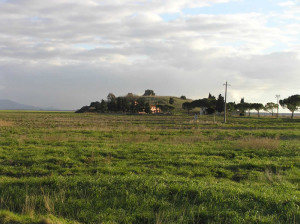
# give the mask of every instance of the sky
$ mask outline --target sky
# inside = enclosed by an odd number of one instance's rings
[[[40,107],[53,107],[61,109],[77,109],[94,101],[105,99],[109,92],[121,96],[131,93],[142,95],[146,89],[152,89],[158,95],[179,96],[184,95],[188,98],[195,99],[207,97],[209,93],[215,95],[224,94],[224,82],[229,81],[228,100],[238,102],[243,96],[246,102],[276,102],[275,95],[279,94],[282,99],[295,94],[300,94],[300,0],[140,0],[53,0],[49,1],[33,0],[0,0],[0,98]]]

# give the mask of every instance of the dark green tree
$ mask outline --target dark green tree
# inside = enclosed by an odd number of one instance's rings
[[[118,107],[117,109],[117,101],[115,95],[113,93],[109,93],[107,97],[107,104],[108,110],[109,112],[113,112],[117,111]]]
[[[216,102],[216,110],[220,113],[224,111],[224,106],[225,102],[224,98],[220,93]]]
[[[149,102],[146,102],[145,105],[145,111],[147,114],[151,114],[152,113],[151,108]]]
[[[294,116],[294,112],[298,110],[299,110],[300,106],[300,95],[296,94],[298,95],[294,95],[290,96],[289,97],[279,101],[279,104],[284,108],[285,108],[289,109],[292,113],[291,117],[293,120]]]
[[[252,104],[252,108],[258,112],[258,117],[260,117],[260,112],[259,114],[260,110],[263,110],[264,109],[264,105],[260,103],[252,103],[251,106]]]
[[[116,100],[116,96],[112,93],[109,93],[107,97],[107,101],[109,102],[114,101]]]
[[[244,102],[244,107],[245,111],[248,111],[248,115],[250,118],[251,112],[251,110],[254,109],[253,104],[251,103]]]
[[[156,105],[157,107],[161,109],[162,112],[169,112],[169,113],[173,111],[175,108],[173,106],[162,104],[164,105]]]
[[[187,110],[188,115],[191,109],[192,110],[194,107],[192,103],[190,102],[184,102],[182,105],[182,109]]]
[[[169,104],[174,104],[174,98],[170,97],[169,100]]]
[[[235,110],[236,106],[235,102],[228,102],[227,104],[227,108],[226,106],[228,114],[231,115],[232,115],[233,112],[237,110],[236,109]]]
[[[137,101],[136,108],[138,113],[139,112],[144,112],[145,110],[145,103],[146,103],[144,98],[139,98]]]
[[[94,110],[98,112],[100,111],[100,104],[101,106],[100,102],[96,101],[97,102],[91,102],[90,107],[91,108],[96,108]]]
[[[100,105],[99,111],[103,113],[107,112],[108,108],[107,106],[107,102],[102,99]]]
[[[266,111],[272,114],[273,117],[274,113],[274,109],[275,110],[278,108],[278,104],[271,102],[269,102],[265,104],[265,109],[264,107],[265,111]]]
[[[241,98],[241,99],[240,103],[236,104],[236,108],[239,112],[241,117],[242,116],[245,116],[245,110],[247,109],[247,105],[245,103],[244,98]]]
[[[130,105],[129,100],[125,97],[117,97],[117,111],[126,112],[130,111]]]

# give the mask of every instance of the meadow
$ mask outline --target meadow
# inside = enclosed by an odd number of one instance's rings
[[[142,115],[77,114],[70,112],[25,112],[3,111],[0,114],[0,223],[129,223],[300,223],[300,119],[261,117],[230,117],[227,124],[222,123],[219,116],[214,124],[212,116],[200,116],[198,122],[193,122],[193,116],[183,115],[164,116]]]

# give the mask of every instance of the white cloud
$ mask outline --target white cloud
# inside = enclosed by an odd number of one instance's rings
[[[278,5],[284,7],[295,6],[297,3],[294,1],[284,1],[286,2],[282,2],[278,3]]]

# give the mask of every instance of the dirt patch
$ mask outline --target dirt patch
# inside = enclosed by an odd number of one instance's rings
[[[0,127],[5,127],[14,126],[14,123],[10,121],[0,120]]]

